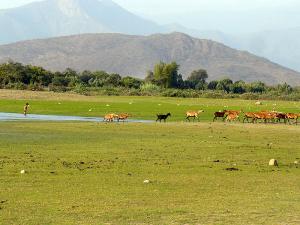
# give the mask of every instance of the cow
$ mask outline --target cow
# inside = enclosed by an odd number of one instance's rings
[[[274,121],[276,118],[276,114],[275,112],[263,111],[261,112],[254,113],[255,119],[254,117],[254,122],[257,122],[257,120],[263,120],[265,124],[266,123],[269,121]]]
[[[224,110],[225,114],[225,118],[230,114],[234,114],[238,115],[237,119],[238,118],[239,119],[239,114],[243,111],[233,110]]]
[[[300,114],[292,113],[288,113],[286,114],[288,122],[291,124],[291,120],[295,120],[296,126],[298,124],[298,120],[300,116]]]
[[[199,121],[199,117],[200,113],[205,112],[202,110],[198,110],[200,111],[187,111],[186,114],[186,121],[187,119],[190,123],[190,118],[193,118],[193,122],[197,117],[198,122]]]
[[[248,123],[250,118],[252,121],[250,122],[254,123],[255,117],[254,112],[247,112],[245,113],[244,114],[243,122],[244,124],[246,119]]]
[[[213,121],[214,123],[217,118],[222,118],[223,122],[225,120],[226,116],[225,114],[227,113],[224,111],[222,112],[218,111],[220,112],[215,112],[214,115]]]
[[[231,113],[227,115],[226,120],[228,122],[232,122],[239,118],[239,115],[235,113]]]
[[[231,114],[235,114],[239,115],[241,112],[242,111],[234,110],[224,110],[224,111],[226,115]]]
[[[160,123],[163,119],[165,123],[166,121],[166,119],[171,116],[171,113],[166,113],[168,114],[157,114],[157,118],[156,122],[160,121]]]
[[[275,115],[276,122],[280,123],[283,118],[285,125],[287,123],[287,119],[288,119],[286,114],[285,113],[277,112],[276,113],[276,117]]]
[[[113,113],[109,113],[111,114],[108,114],[104,116],[104,120],[102,121],[109,122],[113,122],[115,118],[119,118],[117,117],[119,116]]]
[[[130,115],[126,113],[122,113],[118,115],[117,120],[119,123],[121,121],[125,122],[130,116]]]

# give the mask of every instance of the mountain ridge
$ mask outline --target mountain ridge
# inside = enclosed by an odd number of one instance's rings
[[[78,71],[89,70],[106,70],[107,72],[118,73],[122,75],[130,75],[144,78],[147,71],[153,69],[153,66],[160,61],[170,62],[175,61],[181,65],[180,71],[186,78],[193,70],[201,68],[206,69],[210,75],[210,79],[219,79],[223,77],[228,77],[234,80],[243,80],[251,82],[260,80],[268,84],[276,84],[286,82],[292,85],[300,85],[300,73],[283,67],[264,58],[258,57],[244,51],[238,51],[219,43],[209,40],[198,39],[178,32],[169,34],[156,34],[147,36],[116,34],[87,34],[68,36],[56,38],[34,40],[21,42],[0,46],[0,62],[4,62],[10,59],[27,64],[39,65],[51,70],[57,70],[61,71],[69,67]]]
[[[300,71],[300,42],[297,37],[300,35],[300,28],[288,29],[284,31],[271,31],[252,34],[247,34],[247,36],[239,36],[231,35],[218,31],[190,29],[178,24],[160,25],[136,15],[123,8],[111,0],[43,0],[45,1],[31,3],[20,7],[4,10],[0,10],[0,26],[2,29],[0,37],[0,44],[14,43],[19,41],[39,39],[90,33],[120,33],[134,35],[146,35],[158,33],[167,33],[175,31],[183,32],[195,37],[208,39],[223,43],[226,45],[239,50],[245,50],[259,56],[267,58],[272,61],[295,70]]]

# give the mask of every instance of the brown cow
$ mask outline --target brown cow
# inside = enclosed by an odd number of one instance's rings
[[[296,126],[298,124],[298,120],[300,116],[300,114],[292,113],[288,113],[286,114],[288,122],[291,124],[291,120],[295,120]]]
[[[119,114],[117,118],[118,122],[121,121],[125,122],[130,116],[130,115],[126,113],[122,113],[120,114]]]
[[[234,110],[224,110],[225,114],[229,115],[230,114],[235,114],[239,115],[241,112],[242,111]]]
[[[231,113],[227,115],[226,120],[226,121],[231,122],[232,122],[239,118],[239,115],[235,113]]]
[[[263,120],[265,124],[266,123],[269,121],[270,121],[270,122],[275,120],[276,118],[276,114],[275,112],[263,111],[264,112],[260,112],[254,113],[255,119],[254,117],[254,122],[257,122],[257,120]]]
[[[199,117],[200,113],[205,112],[202,110],[198,110],[200,111],[190,111],[186,112],[186,120],[190,121],[191,116],[193,118],[194,118],[195,121],[195,118],[197,118],[199,122]]]
[[[223,112],[215,112],[214,115],[213,121],[214,123],[217,118],[222,118],[223,122],[224,121],[226,117],[225,114],[226,114],[224,110]]]
[[[285,125],[287,123],[287,119],[288,119],[286,114],[285,113],[277,112],[276,111],[276,115],[275,118],[277,123],[280,123],[283,118]]]
[[[117,115],[113,113],[109,114],[108,114],[104,116],[104,120],[102,121],[109,122],[113,122],[114,119],[119,117],[117,116],[119,115]]]
[[[243,122],[244,124],[246,119],[248,123],[250,118],[251,119],[253,120],[250,122],[254,123],[255,117],[254,113],[252,112],[248,112],[244,113],[244,115]]]

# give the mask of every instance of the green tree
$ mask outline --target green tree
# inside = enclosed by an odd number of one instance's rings
[[[232,92],[236,94],[242,94],[246,92],[246,83],[243,81],[236,81],[232,86]]]
[[[184,82],[183,78],[181,74],[178,74],[177,83],[177,88],[183,89],[184,87]]]
[[[162,87],[168,88],[177,87],[178,75],[179,65],[175,62],[173,62],[169,64],[163,63],[165,62],[160,62],[154,66],[154,72],[153,72],[155,83],[156,83]]]
[[[83,84],[88,85],[91,83],[88,83],[94,79],[94,74],[90,71],[86,70],[82,72],[79,77],[80,80]]]
[[[281,93],[289,94],[293,92],[293,88],[289,85],[286,83],[282,84],[280,84],[277,86],[277,90]]]
[[[217,86],[219,82],[215,80],[214,80],[208,83],[208,89],[211,90],[216,90]]]
[[[207,77],[208,79],[208,74],[206,70],[200,69],[198,70],[194,70],[187,79],[189,81],[193,84],[192,85],[196,86],[198,83],[202,83],[202,84],[206,83]]]
[[[94,87],[103,87],[106,83],[107,80],[109,76],[109,74],[104,71],[97,71],[93,72],[93,79],[89,81],[90,85]]]
[[[165,69],[164,69],[166,65],[164,62],[161,62],[157,64],[154,67],[153,75],[154,75],[155,82],[159,85],[165,87],[167,86],[168,78],[168,77],[165,73]]]
[[[232,88],[233,82],[231,79],[227,78],[224,79],[219,81],[216,87],[217,90],[222,90],[228,93],[230,92]]]
[[[112,86],[117,87],[120,85],[122,77],[118,74],[110,74],[106,80],[105,84],[108,86]]]
[[[128,76],[127,77],[123,77],[121,81],[122,86],[126,87],[127,88],[133,88],[137,89],[141,86],[142,82],[141,80]]]
[[[70,81],[70,78],[66,78],[63,73],[59,72],[55,72],[52,81],[53,86],[63,87],[67,87]]]
[[[259,82],[254,82],[249,85],[249,91],[253,93],[262,93],[266,91],[266,86],[263,82],[257,81]]]

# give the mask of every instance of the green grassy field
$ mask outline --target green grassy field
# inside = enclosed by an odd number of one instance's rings
[[[30,104],[30,113],[39,114],[62,115],[85,116],[91,116],[102,117],[108,113],[118,113],[123,112],[130,113],[135,119],[144,119],[155,120],[157,113],[166,113],[170,112],[172,116],[169,121],[185,121],[185,112],[188,110],[202,110],[206,111],[201,116],[200,121],[212,121],[214,112],[226,109],[250,111],[273,110],[285,112],[294,112],[300,113],[300,102],[276,101],[262,101],[263,105],[259,106],[255,105],[256,101],[229,99],[193,99],[173,98],[151,97],[122,97],[110,96],[89,97],[77,95],[65,94],[58,94],[46,92],[33,92],[0,90],[0,112],[23,112],[23,106],[27,100]]]
[[[163,124],[106,123],[32,122],[0,122],[0,224],[33,225],[52,225],[145,224],[218,224],[240,224],[296,225],[300,224],[300,167],[293,162],[300,161],[300,126],[293,126],[274,124],[209,123],[211,122],[189,123],[176,122]],[[44,93],[14,92],[0,91],[0,112],[19,112],[25,101],[30,100],[32,113],[71,115],[96,115],[119,110],[131,112],[139,118],[151,120],[154,109],[171,110],[173,122],[183,120],[182,115],[186,109],[198,109],[208,105],[202,121],[211,121],[210,113],[224,104],[231,108],[250,107],[256,109],[253,101],[226,100],[117,97],[89,97]],[[298,110],[299,102],[263,102],[265,108],[275,105],[283,110]],[[271,167],[267,164],[272,157],[279,161],[279,167]],[[143,184],[146,179],[150,180],[150,184]],[[88,112],[92,105],[96,110]],[[105,108],[106,104],[111,105],[109,110]],[[20,170],[25,170],[26,174],[21,174]]]

